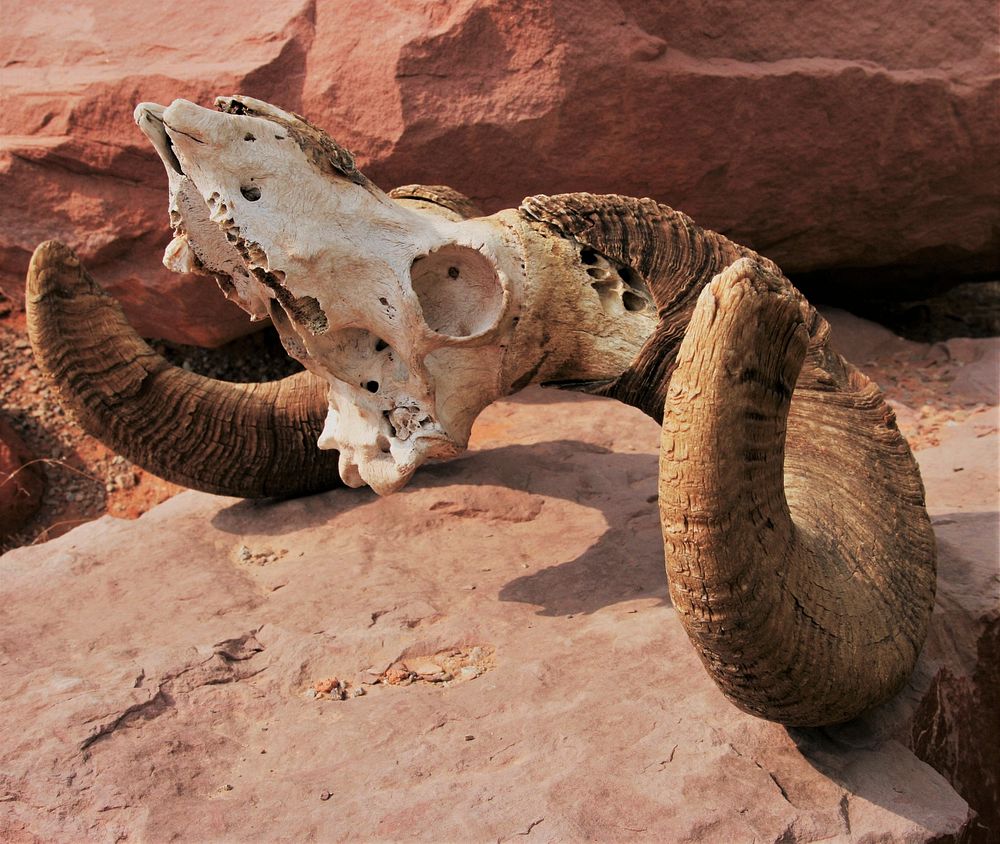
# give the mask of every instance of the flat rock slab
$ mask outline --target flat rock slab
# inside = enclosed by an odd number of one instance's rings
[[[366,490],[340,490],[304,499],[260,504],[185,492],[132,523],[106,517],[41,546],[15,550],[0,558],[0,689],[5,703],[0,768],[0,838],[7,840],[422,840],[931,841],[958,835],[970,824],[970,808],[945,777],[912,751],[914,732],[933,722],[948,730],[948,708],[927,702],[945,668],[957,679],[975,674],[977,636],[996,605],[996,519],[987,492],[945,487],[969,443],[995,442],[972,431],[985,415],[956,426],[934,450],[928,485],[939,525],[941,588],[932,637],[909,688],[881,711],[833,730],[789,730],[745,715],[729,704],[706,676],[668,600],[655,502],[659,427],[632,409],[603,400],[533,390],[490,408],[477,425],[473,451],[461,459],[423,469],[408,489],[382,500]]]

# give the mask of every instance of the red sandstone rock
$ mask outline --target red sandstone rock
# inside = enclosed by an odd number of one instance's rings
[[[940,547],[940,587],[930,637],[910,685],[888,705],[850,724],[823,730],[787,730],[736,711],[708,679],[669,604],[655,504],[659,428],[636,411],[607,401],[535,389],[488,409],[474,430],[474,450],[459,460],[423,468],[410,487],[388,499],[349,489],[287,502],[251,503],[186,492],[131,523],[106,517],[41,546],[16,550],[0,558],[0,686],[6,694],[0,738],[0,839],[62,841],[112,838],[204,840],[487,840],[539,836],[544,840],[769,841],[945,841],[996,829],[995,732],[988,728],[998,615],[995,526],[996,407],[971,410],[957,425],[941,427],[939,445],[919,452]],[[937,349],[898,340],[839,314],[833,329],[880,367],[906,347],[912,370],[936,360]],[[960,368],[995,372],[996,341],[963,341]],[[362,696],[318,693],[323,678],[339,678]],[[963,387],[985,378],[951,382],[956,409],[979,399]],[[983,814],[972,822],[954,784]],[[452,679],[413,673],[439,665]],[[952,483],[959,465],[971,471],[963,485]]]
[[[130,118],[135,102],[183,97],[207,104],[216,93],[246,93],[304,113],[356,151],[368,174],[384,187],[413,182],[452,184],[492,211],[532,194],[582,190],[652,196],[769,255],[791,273],[835,266],[964,263],[981,268],[998,248],[995,220],[1000,172],[999,77],[996,68],[997,17],[992,3],[853,1],[836,5],[739,2],[709,8],[694,2],[603,5],[570,0],[515,9],[499,0],[406,6],[380,0],[362,3],[249,2],[240,7],[238,25],[227,8],[177,3],[142,10],[123,0],[72,5],[43,0],[6,8],[2,34],[4,106],[0,113],[0,185],[4,198],[0,231],[0,284],[20,289],[30,252],[39,241],[56,236],[68,242],[124,305],[144,334],[212,346],[251,329],[242,312],[223,301],[210,280],[174,276],[158,265],[167,237],[165,180],[160,165]]]
[[[41,503],[44,490],[44,476],[36,465],[26,465],[32,458],[25,444],[4,418],[0,415],[0,538],[16,531],[26,523],[37,510]]]

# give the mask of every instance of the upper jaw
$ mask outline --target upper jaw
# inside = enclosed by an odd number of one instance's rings
[[[167,131],[163,116],[167,107],[154,103],[143,102],[134,109],[134,120],[140,129],[150,141],[170,174],[184,175],[182,167],[178,158],[173,149],[173,144]]]

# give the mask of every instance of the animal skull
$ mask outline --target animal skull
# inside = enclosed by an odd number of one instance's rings
[[[271,316],[289,353],[329,383],[329,411],[318,446],[339,451],[341,479],[350,486],[370,485],[380,495],[399,489],[425,459],[451,457],[466,446],[474,418],[506,390],[502,380],[504,335],[510,333],[524,279],[514,236],[502,227],[418,212],[391,200],[356,170],[350,155],[296,116],[250,98],[220,98],[216,112],[179,99],[167,108],[146,102],[136,108],[136,120],[163,158],[170,179],[171,219],[176,234],[165,255],[166,266],[182,271],[200,270],[222,277],[232,296],[256,318]]]

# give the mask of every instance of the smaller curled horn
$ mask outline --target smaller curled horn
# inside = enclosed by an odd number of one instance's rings
[[[26,303],[29,335],[39,367],[54,381],[60,396],[85,430],[110,448],[151,472],[177,484],[217,494],[252,498],[309,494],[340,485],[337,452],[319,450],[315,444],[327,413],[326,384],[306,371],[269,383],[230,383],[197,375],[169,363],[145,343],[128,323],[119,305],[97,285],[68,246],[49,240],[36,249],[28,270]]]

